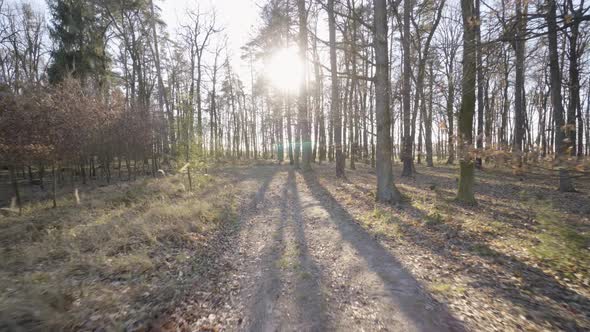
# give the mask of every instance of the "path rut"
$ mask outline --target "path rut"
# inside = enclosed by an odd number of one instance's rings
[[[319,331],[334,330],[377,331],[462,331],[462,326],[448,312],[445,307],[428,296],[419,284],[394,256],[376,240],[355,224],[353,218],[316,179],[313,172],[299,172],[288,166],[258,166],[253,171],[252,180],[253,200],[242,214],[234,252],[229,253],[236,269],[235,275],[241,290],[232,301],[241,318],[235,326],[229,326],[229,330],[248,331]]]

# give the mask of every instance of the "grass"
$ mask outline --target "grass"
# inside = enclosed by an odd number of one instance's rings
[[[493,257],[498,255],[498,253],[485,244],[480,244],[479,243],[471,245],[470,250],[475,254],[482,257]]]
[[[72,195],[61,198],[57,209],[50,209],[51,203],[43,202],[27,205],[22,216],[0,218],[0,330],[54,331],[88,329],[101,326],[109,330],[121,330],[130,317],[141,319],[169,305],[172,300],[191,284],[190,280],[179,280],[179,276],[195,276],[200,268],[196,257],[205,252],[207,243],[222,225],[235,219],[235,204],[232,192],[222,191],[203,197],[187,192],[183,179],[179,177],[169,177],[162,179],[141,179],[132,183],[124,183],[96,189],[82,196],[82,205],[77,205]],[[213,177],[194,175],[194,188],[204,188],[215,184]]]
[[[449,283],[441,282],[437,282],[429,285],[428,288],[432,293],[450,296],[453,295],[462,295],[466,292],[466,288],[462,286],[454,285]]]
[[[300,249],[297,244],[292,243],[288,243],[286,246],[282,255],[276,262],[277,267],[283,270],[291,269],[296,270],[300,269],[300,264],[299,259],[300,255]]]
[[[373,210],[367,213],[360,218],[359,217],[359,222],[373,234],[377,236],[381,236],[389,238],[399,239],[403,238],[403,231],[401,227],[400,222],[392,213],[376,205]]]
[[[578,230],[575,226],[564,221],[558,212],[549,203],[541,201],[535,201],[531,203],[536,211],[536,219],[539,225],[539,231],[537,235],[538,243],[530,248],[530,252],[539,259],[546,263],[555,271],[559,271],[567,277],[581,279],[590,275],[590,232]]]

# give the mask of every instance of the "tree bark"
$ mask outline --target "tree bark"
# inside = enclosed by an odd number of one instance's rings
[[[392,153],[390,113],[389,69],[388,58],[388,32],[387,21],[386,0],[374,0],[374,22],[375,36],[374,40],[376,71],[375,77],[376,101],[377,142],[376,155],[377,193],[376,197],[379,202],[396,203],[401,202],[401,195],[393,183],[393,176],[391,154]]]
[[[555,0],[546,0],[548,10],[546,18],[548,29],[548,40],[551,89],[551,99],[553,106],[555,141],[555,157],[559,166],[559,190],[562,192],[571,192],[575,190],[567,169],[563,163],[567,157],[567,151],[568,145],[565,141],[566,137],[564,130],[564,110],[562,102],[561,87],[561,76],[558,51],[557,40],[556,5]]]
[[[522,164],[522,158],[525,124],[525,91],[524,86],[525,82],[525,51],[526,43],[524,34],[526,30],[526,7],[527,5],[525,0],[516,0],[516,27],[515,40],[513,44],[515,49],[515,84],[514,89],[515,99],[514,130],[513,153],[513,160],[519,168]],[[523,1],[525,7],[523,13]]]
[[[479,23],[479,17],[476,16],[473,0],[461,0],[461,4],[463,23],[463,62],[462,93],[461,108],[459,114],[459,135],[460,161],[460,173],[457,200],[467,204],[476,204],[473,187],[474,187],[474,164],[470,149],[473,143],[473,119],[475,108],[476,95],[475,95],[476,77],[476,30]]]
[[[410,103],[411,77],[411,58],[410,49],[411,45],[410,38],[410,17],[412,9],[412,0],[404,0],[403,29],[403,93],[402,97],[403,101],[403,129],[404,127],[402,154],[403,164],[402,177],[408,177],[412,176],[413,170],[412,144],[411,125],[411,107]]]
[[[336,164],[336,176],[340,178],[345,176],[344,168],[345,164],[344,156],[342,152],[342,123],[339,96],[336,47],[336,25],[334,7],[334,0],[328,0],[328,8],[329,34],[330,53],[331,87],[331,112],[333,119],[334,141],[334,145]]]

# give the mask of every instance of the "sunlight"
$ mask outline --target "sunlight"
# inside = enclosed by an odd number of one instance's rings
[[[274,53],[266,67],[265,74],[266,76],[274,87],[284,92],[292,93],[298,91],[303,78],[303,64],[299,56],[299,51],[295,46],[278,50]]]

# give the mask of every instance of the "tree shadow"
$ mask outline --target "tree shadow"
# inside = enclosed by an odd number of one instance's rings
[[[589,329],[586,322],[583,327],[565,312],[582,314],[583,320],[590,321],[590,300],[557,282],[553,277],[539,268],[531,266],[513,257],[493,249],[486,241],[481,241],[479,236],[460,225],[450,224],[443,220],[434,220],[427,211],[405,203],[402,207],[414,218],[425,222],[417,225],[399,222],[402,232],[413,244],[435,255],[443,257],[474,281],[469,284],[476,289],[486,289],[495,296],[523,310],[528,319],[541,323],[544,320],[565,330],[579,331]],[[460,214],[462,209],[475,213],[489,213],[487,207],[465,207],[443,197],[443,202],[449,216]],[[468,256],[482,258],[485,264],[475,264],[464,259]],[[351,191],[352,187],[345,187],[344,190]],[[502,218],[512,217],[508,215],[501,215]]]
[[[182,289],[180,294],[177,288],[172,292],[167,292],[174,294],[174,298],[162,298],[158,301],[151,299],[155,303],[168,303],[165,309],[155,313],[147,327],[147,331],[162,331],[162,325],[171,320],[175,320],[174,316],[178,314],[178,308],[185,302],[195,302],[195,294],[202,290],[209,294],[208,302],[213,304],[212,309],[219,309],[224,304],[230,302],[230,292],[220,292],[216,286],[227,281],[223,279],[227,272],[225,264],[219,264],[219,259],[227,249],[236,243],[236,237],[244,226],[241,222],[225,224],[224,229],[214,234],[213,239],[209,241],[212,245],[208,249],[198,253],[198,270],[191,270],[190,287]],[[264,201],[267,192],[279,169],[275,167],[267,169],[268,171],[254,168],[234,178],[228,178],[223,182],[238,184],[251,179],[258,179],[260,171],[265,171],[264,180],[260,186],[237,210],[242,211],[241,219],[246,220],[257,214],[257,205]],[[141,303],[144,299],[139,294],[134,302]],[[201,195],[213,194],[212,190],[202,191]],[[195,313],[187,312],[189,318]],[[167,293],[161,292],[165,295],[154,295],[164,297]],[[279,233],[276,237],[282,237]]]
[[[321,280],[320,270],[309,254],[309,250],[305,234],[305,226],[304,219],[301,212],[303,209],[299,195],[294,169],[289,169],[289,173],[286,185],[291,196],[287,198],[294,203],[286,213],[291,213],[291,217],[295,228],[295,238],[297,242],[299,250],[299,263],[302,269],[297,277],[296,290],[299,313],[299,321],[308,321],[310,324],[309,329],[313,331],[321,331],[329,329],[329,322],[325,313],[325,301],[321,295],[319,280]],[[302,297],[301,294],[308,294]]]
[[[287,166],[288,172],[287,179],[282,188],[279,207],[280,215],[278,222],[272,231],[272,243],[262,255],[261,262],[272,262],[264,269],[254,296],[254,302],[249,304],[249,312],[247,316],[251,319],[244,329],[248,331],[264,331],[297,328],[288,324],[302,323],[301,330],[321,331],[329,328],[329,323],[324,311],[325,307],[318,282],[320,271],[309,255],[301,211],[302,209],[295,180],[295,174],[291,167]],[[297,311],[288,313],[292,318],[280,312],[278,318],[273,315],[277,309],[278,301],[284,290],[288,287],[282,279],[290,276],[295,279],[293,287],[294,298],[284,298],[295,307],[287,308]],[[287,251],[293,248],[288,248],[288,236],[292,236],[296,246],[296,254]],[[263,200],[266,189],[258,192],[253,204],[256,205]],[[269,187],[266,182],[261,189]],[[289,319],[296,319],[290,323]]]
[[[253,300],[248,306],[248,313],[244,316],[250,319],[242,326],[244,331],[261,331],[272,330],[271,321],[268,316],[273,310],[275,302],[280,293],[281,282],[280,281],[280,272],[275,263],[280,259],[280,254],[283,250],[284,242],[285,215],[281,212],[281,217],[275,228],[273,229],[272,244],[262,253],[260,261],[271,261],[274,263],[267,267],[261,265],[262,273],[257,288],[252,296]],[[266,193],[279,168],[274,168],[274,172],[269,175],[263,183],[250,202],[248,212],[243,214],[241,219],[246,220],[254,216],[259,213],[258,205],[264,203]],[[244,228],[243,222],[240,222],[239,229]],[[286,195],[286,189],[284,189],[282,195]]]
[[[370,269],[378,276],[388,291],[388,296],[399,310],[399,314],[412,324],[417,331],[464,331],[465,329],[461,323],[451,315],[447,307],[443,304],[436,302],[426,293],[422,290],[418,281],[402,265],[394,256],[354,221],[354,217],[344,208],[318,180],[314,172],[302,173],[307,186],[315,199],[326,204],[324,208],[329,213],[331,221],[336,225],[341,237],[351,245],[365,261]]]

